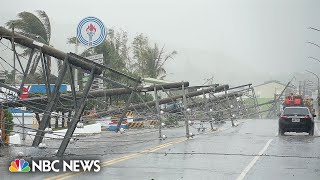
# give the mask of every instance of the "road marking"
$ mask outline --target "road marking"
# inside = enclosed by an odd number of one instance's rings
[[[176,140],[162,144],[159,145],[142,151],[137,153],[133,153],[128,155],[119,157],[111,160],[106,161],[102,163],[101,162],[101,167],[103,167],[118,163],[123,161],[135,158],[151,152],[155,152],[156,151],[167,147],[175,144],[180,143],[187,140],[187,139],[183,137],[184,138],[179,138]],[[70,178],[76,176],[80,175],[84,172],[80,172],[78,173],[66,173],[59,175],[47,178],[44,179],[47,180],[54,180],[58,179],[61,180]]]
[[[178,138],[177,140],[162,144],[159,145],[145,150],[137,153],[133,153],[125,156],[120,157],[110,160],[101,163],[101,167],[103,167],[118,163],[123,161],[135,158],[143,155],[149,153],[154,152],[161,149],[165,148],[172,145],[180,143],[187,140],[187,138],[183,137],[182,138]],[[43,179],[46,180],[62,180],[70,178],[76,176],[80,175],[85,172],[81,172],[77,173],[66,173],[59,175]],[[221,132],[227,130],[232,128],[225,128],[227,129],[222,128],[215,131],[209,133],[216,133]]]
[[[156,151],[172,145],[178,143],[185,141],[187,139],[182,139],[184,140],[180,140],[171,142],[161,145],[154,147],[150,149],[145,150],[138,153],[136,153],[130,156],[127,156],[118,158],[108,161],[102,163],[101,166],[103,167],[114,164],[118,162],[119,162],[130,159],[140,156],[147,153],[154,152]]]
[[[145,151],[147,152],[142,152],[138,154],[135,156],[128,158],[120,159],[116,161],[108,162],[103,163],[101,167],[109,166],[110,165],[123,161],[131,159],[136,157],[141,156],[146,153],[149,153],[154,152],[167,147],[171,146],[171,145],[179,143],[185,141],[186,139],[182,140],[172,143],[169,143],[164,146],[163,146],[156,148],[152,149],[154,150]]]
[[[263,153],[265,152],[272,141],[274,139],[270,139],[263,148],[258,154],[258,155],[254,157],[254,158],[249,164],[242,172],[237,178],[236,180],[242,180],[246,175],[249,171],[254,165]]]
[[[167,146],[157,148],[150,151],[148,152],[155,152],[156,151],[164,148],[170,146],[174,144],[177,144],[187,140],[188,139],[185,139],[178,141],[171,144],[165,145]]]
[[[231,127],[225,128],[221,127],[219,128],[215,131],[212,131],[208,132],[202,134],[204,135],[213,134],[221,132],[234,128],[235,127]],[[243,123],[245,122],[239,122],[238,126],[239,125]]]

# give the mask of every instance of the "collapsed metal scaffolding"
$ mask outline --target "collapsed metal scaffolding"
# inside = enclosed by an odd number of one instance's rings
[[[25,107],[38,114],[43,112],[43,116],[39,123],[39,127],[36,131],[32,146],[37,147],[44,139],[49,122],[55,112],[69,110],[68,116],[60,115],[61,118],[66,118],[70,123],[56,155],[60,157],[64,155],[65,151],[82,116],[88,99],[95,99],[98,97],[109,97],[121,95],[129,95],[124,106],[117,108],[111,108],[96,113],[97,117],[108,116],[116,112],[120,114],[116,131],[118,131],[125,117],[128,110],[135,111],[139,116],[157,120],[157,125],[159,129],[159,138],[163,136],[161,130],[163,121],[169,116],[173,116],[177,119],[185,122],[186,134],[187,139],[191,136],[189,129],[190,121],[195,120],[210,123],[213,129],[213,123],[228,120],[234,125],[234,119],[245,118],[261,118],[258,102],[253,88],[250,84],[229,88],[229,85],[213,85],[198,87],[203,89],[192,91],[196,87],[189,87],[189,82],[170,83],[159,85],[153,85],[146,87],[141,86],[141,79],[129,76],[110,67],[96,63],[85,58],[72,53],[66,53],[4,28],[0,26],[0,37],[8,40],[12,43],[14,55],[16,57],[22,71],[22,80],[18,88],[13,88],[9,85],[0,83],[0,86],[8,89],[16,93],[16,98],[10,100],[5,99],[1,102],[1,106],[5,108],[12,107]],[[35,54],[40,58],[42,66],[43,80],[46,87],[46,94],[25,99],[18,99],[21,93],[31,68],[31,63],[35,58]],[[49,69],[47,65],[47,61],[49,57],[54,57],[58,60],[64,62],[60,70],[52,92],[50,88]],[[73,74],[75,68],[90,75],[81,93],[76,91]],[[95,78],[100,78],[111,84],[116,84],[124,88],[103,89],[101,90],[90,91],[91,84]],[[24,68],[19,58],[24,57],[17,53],[14,47],[16,43],[28,48],[32,51]],[[126,85],[101,75],[105,70],[133,81],[134,86]],[[60,94],[59,89],[64,78],[68,78],[71,88],[71,94]],[[140,93],[153,92],[155,100],[146,102]],[[179,106],[172,111],[167,111],[160,106],[166,104],[173,104]],[[132,104],[133,95],[137,95],[141,102],[137,104]],[[159,98],[159,90],[166,94],[167,98]],[[63,102],[69,102],[68,107]],[[4,119],[0,120],[4,125]]]
[[[52,114],[55,110],[60,94],[59,90],[67,71],[68,71],[70,76],[69,78],[72,92],[73,110],[73,115],[70,126],[68,127],[67,131],[58,151],[57,156],[63,156],[64,152],[68,145],[70,140],[84,110],[86,103],[85,103],[91,86],[94,79],[98,77],[117,83],[114,81],[101,76],[100,75],[106,70],[107,70],[120,76],[123,76],[135,82],[137,85],[141,83],[140,79],[137,79],[106,66],[94,62],[72,53],[65,53],[47,45],[38,42],[34,40],[4,28],[0,26],[0,37],[9,40],[12,44],[14,55],[14,59],[17,58],[23,75],[22,81],[17,95],[19,96],[22,92],[23,87],[25,83],[35,51],[37,51],[41,60],[43,76],[46,89],[46,94],[48,101],[47,101],[45,110],[41,110],[44,114],[40,122],[38,130],[31,146],[38,146],[42,141],[45,134],[45,129],[47,126]],[[58,78],[55,83],[54,89],[51,93],[50,87],[49,70],[47,61],[48,56],[54,57],[58,60],[63,61],[63,65],[59,72]],[[73,72],[75,68],[80,70],[89,74],[89,77],[84,87],[83,91],[80,95],[80,99],[77,98],[76,89],[74,82]],[[18,54],[15,49],[15,42],[31,49],[31,52],[26,67],[23,68]],[[26,104],[26,108],[31,105]],[[14,66],[14,71],[16,70]]]

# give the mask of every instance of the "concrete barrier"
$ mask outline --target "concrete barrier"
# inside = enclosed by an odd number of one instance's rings
[[[84,128],[76,128],[74,132],[75,135],[80,134],[92,134],[101,133],[101,124],[99,123],[95,123],[97,124],[93,124],[84,126]],[[66,132],[66,129],[62,130],[59,131]]]
[[[107,130],[111,131],[115,131],[117,128],[117,124],[111,124],[113,125],[109,125],[107,129]],[[120,128],[127,129],[127,124],[121,124]]]
[[[128,122],[128,126],[126,127],[131,128],[144,128],[142,127],[150,128],[154,128],[157,124],[158,126],[158,120],[147,120],[145,121],[140,121]]]
[[[140,128],[144,127],[144,123],[146,123],[144,121],[140,121],[138,122],[129,122],[127,127],[130,128]]]
[[[76,128],[74,132],[74,136],[78,135],[89,134],[94,134],[101,133],[101,124],[99,123],[95,123],[97,124],[86,125],[82,128]],[[64,130],[53,131],[53,133],[52,134],[46,133],[45,136],[46,139],[50,138],[57,139],[63,139],[64,136],[67,130],[68,129],[62,129]],[[26,137],[30,139],[30,136],[33,141],[35,134],[36,136],[36,132],[28,132],[29,136]]]
[[[157,125],[159,121],[157,120],[147,120],[147,123],[150,125]]]
[[[11,136],[9,136],[9,144],[16,144],[20,145],[21,143],[20,135],[19,134],[15,134]]]

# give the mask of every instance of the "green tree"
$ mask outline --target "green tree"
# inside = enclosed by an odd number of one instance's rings
[[[163,79],[165,77],[166,73],[164,66],[166,61],[173,58],[177,53],[175,50],[170,53],[166,53],[163,46],[160,50],[156,43],[151,47],[147,37],[141,34],[135,37],[131,44],[128,41],[127,32],[123,31],[116,32],[111,29],[109,29],[107,37],[101,45],[87,49],[83,52],[79,54],[84,57],[99,54],[104,54],[104,64],[117,70],[125,73],[135,77],[140,77],[138,76],[146,77],[159,78]],[[123,77],[108,71],[104,71],[104,76],[123,83],[133,86],[133,82]],[[91,109],[94,107],[96,107],[98,111],[106,107],[101,105],[95,99],[91,99],[87,105],[86,109]],[[121,95],[113,98],[113,102],[119,102],[119,104],[128,99],[129,95]],[[153,100],[153,96],[149,94],[143,95],[141,93],[143,100],[148,101]],[[72,37],[68,39],[67,43],[72,44],[77,44],[77,37]],[[132,100],[133,103],[138,103],[142,100],[135,94]],[[83,72],[78,75],[80,82],[83,76]],[[117,87],[108,85],[107,88]],[[105,97],[99,100],[104,101]],[[80,86],[83,83],[79,83]]]
[[[37,9],[36,14],[29,12],[24,11],[18,14],[18,18],[13,20],[8,21],[6,24],[9,28],[13,28],[14,26],[15,31],[30,38],[47,45],[50,45],[51,32],[51,26],[50,21],[48,16],[44,11],[38,10]],[[33,64],[31,65],[30,74],[34,74],[36,71],[39,62],[41,57],[40,56],[39,51],[34,57]],[[51,60],[50,56],[46,57],[49,69],[49,74],[51,70]],[[31,51],[31,50],[23,46],[24,50],[24,55],[29,55]]]
[[[4,71],[5,77],[5,83],[8,84],[12,84],[13,82],[13,69],[10,73],[6,70]]]
[[[134,38],[133,45],[133,52],[134,58],[136,61],[135,67],[136,69],[136,73],[143,77],[158,78],[162,79],[166,76],[166,72],[164,66],[165,62],[170,59],[174,59],[172,58],[178,53],[175,51],[171,51],[173,52],[167,53],[165,52],[164,47],[160,48],[158,46],[155,42],[153,46],[148,45],[150,44],[148,38],[142,34],[140,34]]]
[[[128,44],[127,33],[124,31],[116,32],[112,29],[109,29],[108,32],[107,38],[98,46],[87,49],[81,53],[79,54],[84,57],[85,57],[98,54],[103,54],[104,59],[103,64],[113,68],[119,71],[127,73],[129,72],[127,64],[128,52]],[[118,81],[124,81],[124,79],[120,76],[115,74],[108,71],[104,71],[104,76]],[[67,43],[70,44],[74,44],[78,43],[76,37],[72,37],[68,39]],[[80,73],[78,76],[79,81],[81,81],[83,76],[83,73]],[[81,82],[79,83],[82,84]]]
[[[162,79],[166,76],[166,72],[164,66],[167,60],[172,59],[177,54],[176,50],[169,53],[165,52],[164,47],[160,49],[156,43],[151,47],[147,37],[142,34],[140,34],[134,38],[134,40],[129,44],[128,39],[127,32],[123,31],[117,32],[111,29],[109,29],[107,37],[102,44],[98,46],[90,48],[79,54],[84,57],[97,54],[104,54],[104,65],[106,65],[134,77],[145,77],[158,78]],[[104,71],[103,76],[107,77],[130,86],[134,86],[134,82],[124,77],[118,75],[109,71]],[[68,39],[68,44],[77,44],[77,37],[73,37]],[[80,83],[79,84],[81,88],[83,73],[81,73],[78,75]],[[119,86],[107,84],[107,88],[115,88]]]
[[[13,119],[12,113],[11,113],[6,109],[5,111],[4,109],[4,113],[5,129],[5,134],[7,135],[11,134],[10,133],[13,129],[13,124],[14,126]]]
[[[103,54],[104,56],[104,64],[109,66],[115,69],[124,71],[126,70],[125,63],[127,56],[127,49],[126,51],[127,45],[127,33],[123,31],[117,32],[116,33],[113,29],[109,29],[108,32],[107,38],[98,46],[94,47],[92,47],[82,52],[80,55],[85,57],[88,56],[99,54]],[[72,37],[68,39],[67,43],[70,44],[74,44],[78,43],[76,37]]]

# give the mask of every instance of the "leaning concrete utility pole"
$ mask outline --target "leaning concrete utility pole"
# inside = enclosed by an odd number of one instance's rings
[[[227,89],[223,90],[225,91],[225,93],[227,101],[229,111],[231,123],[233,127],[234,125],[234,120],[233,122],[234,118],[232,113],[233,105],[231,105],[228,94]]]
[[[24,141],[26,136],[25,129],[25,115],[23,114],[25,114],[23,110],[22,115],[22,140]]]
[[[0,117],[1,131],[1,138],[2,142],[5,142],[5,128],[4,113],[3,107],[0,103]]]
[[[317,74],[307,70],[306,71],[314,75],[317,79],[317,89],[318,93],[317,94],[317,98],[318,102],[319,102],[320,94],[320,79],[318,75]],[[319,107],[319,103],[318,104],[318,119],[320,115]],[[306,81],[304,81],[304,90],[305,92],[306,85]]]
[[[156,105],[156,111],[157,111],[156,113],[158,118],[159,124],[159,138],[163,137],[162,136],[161,127],[162,129],[161,125],[162,127],[162,121],[160,116],[160,112],[159,99],[156,87],[154,87],[154,92],[156,104],[155,107]]]
[[[118,122],[117,125],[115,132],[118,132],[120,130],[122,122],[125,116],[129,106],[130,106],[131,102],[135,92],[133,91],[132,91],[126,103],[123,111],[122,112]]]
[[[78,69],[75,68],[74,71],[74,84],[77,92],[78,91],[79,91],[78,81],[79,83],[78,78]],[[75,54],[78,55],[78,49],[79,43],[77,37],[76,39],[75,50]]]
[[[46,109],[46,110],[39,125],[39,130],[41,131],[37,131],[36,135],[33,142],[32,146],[36,147],[37,146],[41,143],[43,139],[45,134],[44,130],[51,118],[51,113],[53,111],[56,104],[60,95],[59,90],[64,77],[67,71],[67,61],[68,63],[67,57],[65,61],[64,61],[62,69],[59,72],[58,78],[57,79],[55,83],[54,89],[50,98],[50,102],[47,104]],[[49,111],[50,113],[48,113]]]
[[[187,108],[187,105],[186,94],[184,85],[182,85],[183,101],[184,107],[184,111],[186,115],[185,121],[186,131],[186,136],[188,139],[190,135],[189,132],[189,112]]]
[[[94,68],[96,67],[93,67],[88,80],[85,85],[82,97],[79,103],[80,108],[76,109],[74,117],[72,118],[70,127],[68,128],[63,140],[61,144],[57,153],[58,158],[59,157],[62,157],[69,143],[70,139],[71,139],[78,122],[79,122],[80,118],[82,114],[86,104],[85,102],[87,98],[90,88],[94,79]]]
[[[124,109],[121,114],[120,118],[117,124],[117,127],[115,131],[118,132],[121,126],[123,120],[130,105],[136,89],[139,84],[138,82],[137,82],[134,87],[134,89],[131,93],[128,100],[127,101],[125,105]],[[140,83],[140,78],[139,81]]]
[[[12,43],[13,57],[13,84],[15,88],[16,85],[16,60],[15,58],[16,54],[15,56],[16,50],[15,52],[14,37],[14,24],[12,24],[12,35],[13,33],[11,43]]]

